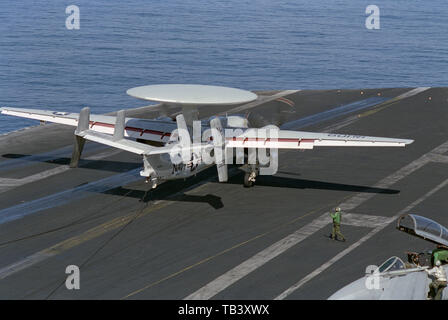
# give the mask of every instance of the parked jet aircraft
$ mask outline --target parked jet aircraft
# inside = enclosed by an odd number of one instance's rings
[[[90,115],[90,108],[83,108],[80,113],[73,113],[4,107],[0,109],[2,114],[39,120],[43,122],[52,122],[76,127],[75,133],[75,144],[70,167],[77,167],[85,141],[89,140],[141,155],[143,159],[143,169],[140,173],[155,188],[160,181],[172,179],[185,178],[196,174],[213,164],[217,164],[219,181],[224,182],[228,180],[227,167],[229,157],[233,157],[234,149],[236,155],[243,153],[250,158],[254,151],[273,151],[279,149],[312,149],[316,146],[335,146],[402,147],[413,142],[413,140],[338,134],[282,130],[269,126],[261,128],[251,128],[247,118],[237,115],[222,117],[214,117],[208,124],[203,120],[198,128],[196,107],[213,105],[226,106],[250,103],[259,97],[254,93],[239,89],[215,86],[171,84],[172,85],[152,85],[133,88],[126,91],[129,95],[141,99],[182,107],[182,113],[176,116],[176,121],[165,118],[151,119],[125,118],[125,110],[118,111],[117,116]],[[246,172],[244,180],[245,186],[252,186],[256,177],[268,164],[256,160],[242,166]],[[173,154],[182,154],[182,161],[173,164]],[[234,136],[226,136],[227,129],[233,129]],[[191,141],[191,133],[200,137]],[[204,154],[211,158],[211,163],[206,161]],[[276,132],[271,137],[267,132]]]
[[[408,252],[408,262],[404,263],[401,259],[395,256],[388,259],[378,267],[370,272],[366,272],[366,276],[351,283],[339,290],[329,297],[329,300],[426,300],[429,289],[429,285],[432,280],[424,270],[434,266],[436,261],[441,261],[444,269],[448,274],[448,229],[436,222],[428,218],[413,214],[406,214],[399,218],[397,224],[397,229],[428,241],[438,246],[428,254]],[[448,300],[448,290],[444,289],[442,300]]]

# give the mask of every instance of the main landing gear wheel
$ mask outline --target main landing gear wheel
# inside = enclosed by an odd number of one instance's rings
[[[255,182],[255,173],[245,173],[244,178],[244,187],[248,188],[253,186]]]

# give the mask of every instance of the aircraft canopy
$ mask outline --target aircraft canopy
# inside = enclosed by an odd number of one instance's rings
[[[402,215],[398,220],[397,227],[398,231],[399,230],[424,239],[440,245],[448,246],[448,229],[436,222],[428,218],[413,214]]]
[[[382,273],[387,272],[401,270],[405,269],[405,265],[403,261],[399,258],[395,256],[394,256],[385,261],[382,265],[378,267],[378,272]]]

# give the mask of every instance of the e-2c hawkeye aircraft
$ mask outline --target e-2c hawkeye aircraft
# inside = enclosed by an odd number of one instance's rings
[[[207,106],[234,106],[253,102],[259,98],[255,93],[239,89],[217,86],[177,84],[151,85],[138,87],[127,90],[129,95],[140,99],[162,103],[163,105],[181,107],[182,112],[176,116],[176,120],[168,118],[146,119],[134,118],[126,118],[124,110],[118,111],[116,116],[98,115],[90,115],[90,109],[86,107],[79,114],[75,113],[4,107],[0,109],[2,114],[27,118],[67,125],[76,127],[74,148],[70,166],[77,167],[86,140],[92,141],[141,155],[143,159],[143,169],[140,173],[154,188],[163,180],[184,178],[194,175],[212,165],[217,165],[219,182],[228,181],[228,171],[227,167],[229,158],[233,159],[233,151],[240,156],[238,164],[245,164],[241,167],[246,173],[244,179],[244,186],[252,186],[261,170],[270,165],[254,159],[254,155],[261,152],[270,153],[271,163],[273,151],[280,149],[311,149],[322,146],[402,147],[413,142],[413,140],[352,135],[281,130],[274,126],[267,126],[260,128],[252,128],[246,116],[232,115],[224,117],[213,117],[209,122],[205,120],[199,121],[196,107]],[[173,154],[180,155],[181,160],[173,161]],[[247,158],[253,158],[248,164],[241,163]],[[232,132],[231,136],[226,135],[228,131]]]

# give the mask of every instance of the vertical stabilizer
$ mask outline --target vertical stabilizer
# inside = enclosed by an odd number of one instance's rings
[[[77,127],[75,131],[75,136],[74,147],[70,164],[69,166],[72,168],[78,167],[80,158],[82,153],[85,142],[85,138],[78,136],[78,134],[84,131],[89,129],[90,115],[90,107],[86,107],[81,110],[79,115]]]

